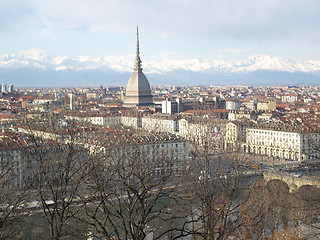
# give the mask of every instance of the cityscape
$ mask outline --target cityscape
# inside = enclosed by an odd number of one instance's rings
[[[170,24],[158,23],[152,15],[146,19],[146,33],[140,23],[136,25],[118,19],[119,7],[131,8],[136,11],[129,19],[141,16],[141,9],[126,1],[124,5],[111,1],[107,4],[94,1],[91,6],[81,1],[77,4],[71,0],[72,6],[47,0],[45,5],[37,1],[29,1],[15,11],[23,13],[20,18],[31,24],[28,35],[23,29],[24,22],[17,18],[11,23],[4,21],[2,34],[12,34],[5,25],[25,36],[33,36],[34,40],[26,39],[23,44],[36,47],[23,53],[12,54],[20,39],[13,37],[7,52],[0,57],[0,128],[0,239],[85,239],[89,240],[120,239],[145,240],[160,239],[220,240],[243,239],[320,239],[320,66],[318,58],[319,45],[306,37],[296,41],[298,35],[314,36],[313,27],[305,27],[317,17],[313,10],[320,5],[314,1],[292,5],[284,17],[278,11],[284,6],[279,3],[250,3],[248,9],[238,3],[224,5],[203,0],[204,6],[195,5],[189,1],[171,3],[172,10],[161,4],[152,5],[159,10],[138,4],[144,11],[151,10],[158,16],[167,12]],[[222,37],[214,44],[231,43],[228,39],[238,39],[233,48],[209,50],[207,39],[211,39],[213,34]],[[203,21],[192,19],[206,12],[204,5],[220,16],[212,18],[225,24],[225,30],[215,25],[210,31],[211,18],[205,15]],[[97,36],[107,39],[106,48],[110,49],[109,57],[97,56],[101,48]],[[60,51],[68,56],[51,58],[35,46],[46,46],[50,52]],[[298,30],[287,29],[292,23],[283,23],[284,19],[300,18]],[[98,20],[107,19],[99,7],[120,23],[107,25]],[[251,55],[257,46],[264,54],[248,58],[248,62],[232,59]],[[185,25],[176,20],[172,11],[181,8],[177,15],[194,31],[194,35],[185,30]],[[238,19],[247,15],[248,19],[242,19],[241,24],[247,23],[250,27],[243,27],[244,36],[238,32]],[[86,42],[81,53],[88,56],[73,55],[79,53],[79,43],[92,39],[92,45]],[[77,43],[73,36],[89,33]],[[9,10],[17,4],[4,2],[3,6]],[[265,21],[275,10],[276,20]],[[73,18],[66,13],[66,9],[74,9]],[[224,17],[231,8],[235,16]],[[262,31],[252,21],[258,18]],[[173,47],[185,54],[169,52]],[[150,47],[147,39],[160,48]],[[112,51],[127,54],[123,58]],[[293,48],[301,43],[300,51]],[[264,30],[274,37],[266,37]],[[69,46],[64,47],[59,38]],[[279,57],[266,56],[277,53]],[[128,25],[136,31],[127,30]],[[48,14],[50,7],[53,15]]]

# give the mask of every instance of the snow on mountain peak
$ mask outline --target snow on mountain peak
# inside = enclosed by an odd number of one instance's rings
[[[179,59],[174,59],[162,58],[161,60],[143,61],[143,67],[145,72],[151,74],[165,74],[174,71],[181,70],[195,72],[206,72],[247,73],[259,70],[264,70],[288,72],[320,72],[320,61],[304,61],[295,59],[283,58],[265,55],[254,55],[242,60],[234,60],[230,61],[216,60],[211,60],[199,58]],[[120,72],[133,72],[134,55],[122,56],[112,56],[100,57],[78,56],[75,57],[61,56],[54,57],[46,55],[44,51],[37,49],[31,49],[31,50],[20,52],[16,55],[4,55],[0,56],[0,68],[15,68],[32,67],[45,70],[49,69],[57,71],[68,70],[85,71],[91,69],[111,69]]]

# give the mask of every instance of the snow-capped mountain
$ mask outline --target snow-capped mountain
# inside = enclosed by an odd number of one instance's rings
[[[320,61],[306,61],[262,55],[256,55],[240,61],[233,61],[211,60],[198,58],[186,59],[166,59],[147,61],[143,61],[144,72],[152,78],[159,80],[159,84],[168,82],[176,84],[185,84],[186,78],[190,84],[211,84],[210,80],[224,79],[228,78],[231,84],[235,80],[239,83],[247,84],[249,79],[254,79],[257,81],[262,78],[271,81],[281,76],[282,81],[287,82],[300,76],[301,80],[313,79],[311,84],[318,84],[320,73]],[[31,50],[14,55],[6,55],[0,56],[0,79],[4,82],[14,81],[13,84],[20,85],[26,85],[30,83],[33,85],[51,86],[55,85],[80,84],[92,85],[99,84],[109,84],[116,80],[116,84],[125,84],[133,68],[134,55],[126,56],[117,56],[97,57],[79,56],[75,57],[63,56],[48,56],[43,52],[36,50]]]
[[[146,73],[159,74],[165,74],[172,71],[180,70],[184,70],[196,72],[211,71],[238,73],[246,73],[259,70],[264,70],[290,72],[320,72],[320,61],[303,61],[295,59],[287,59],[263,55],[257,55],[241,61],[226,61],[210,60],[198,58],[186,59],[182,60],[166,59],[155,61],[143,61],[144,68]],[[33,67],[45,70],[51,70],[62,71],[70,69],[71,70],[79,71],[91,69],[110,69],[121,72],[132,72],[134,56],[127,56],[123,57],[119,56],[95,57],[82,56],[74,57],[61,56],[57,57],[48,56],[37,52],[32,52],[28,52],[15,55],[6,55],[0,56],[0,68],[16,68]]]

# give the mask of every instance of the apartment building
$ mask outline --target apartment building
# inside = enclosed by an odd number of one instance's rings
[[[243,150],[248,153],[263,155],[284,159],[298,161],[302,161],[307,160],[316,159],[320,156],[319,154],[320,132],[303,127],[298,128],[294,127],[286,126],[278,127],[280,126],[261,126],[259,127],[252,127],[247,129],[246,138],[246,142],[243,146]]]

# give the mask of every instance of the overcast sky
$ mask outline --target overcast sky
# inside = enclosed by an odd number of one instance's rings
[[[267,55],[292,58],[320,60],[320,0],[314,0],[0,0],[0,55],[7,54],[15,54],[32,49],[54,56],[77,56],[81,55],[99,57],[114,55],[119,56],[127,56],[135,53],[135,38],[136,24],[139,23],[142,61],[162,58],[179,59],[198,57],[221,60],[242,59],[252,55]]]

